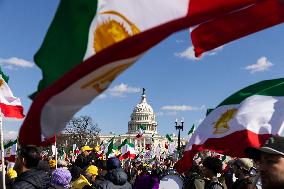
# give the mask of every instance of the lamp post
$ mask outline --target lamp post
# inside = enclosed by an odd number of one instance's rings
[[[176,118],[175,125],[176,130],[178,130],[178,147],[177,151],[178,149],[179,159],[181,156],[180,151],[181,153],[180,146],[180,130],[184,131],[183,130],[183,126],[184,122],[183,118],[181,121],[181,124],[178,124],[178,120]]]

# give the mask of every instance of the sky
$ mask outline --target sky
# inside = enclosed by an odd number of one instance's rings
[[[205,117],[206,109],[215,107],[231,94],[251,84],[264,80],[283,77],[284,63],[284,39],[283,35],[284,25],[282,24],[232,42],[205,54],[199,59],[194,58],[192,46],[188,29],[174,34],[148,51],[137,63],[120,75],[104,93],[75,115],[78,116],[87,115],[92,117],[104,134],[110,133],[123,134],[127,132],[127,125],[134,107],[140,102],[142,88],[146,89],[147,100],[156,114],[159,134],[163,135],[176,133],[174,121],[184,119],[184,130],[181,135],[185,137],[193,124],[198,125]],[[32,101],[27,97],[35,91],[38,83],[41,78],[41,70],[34,64],[33,57],[39,48],[55,13],[59,0],[0,0],[0,65],[5,74],[10,75],[9,85],[15,96],[20,98],[24,107],[24,112],[27,113]],[[23,120],[3,120],[4,138],[15,138]]]

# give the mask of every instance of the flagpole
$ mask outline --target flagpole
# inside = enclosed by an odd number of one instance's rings
[[[57,146],[56,142],[57,144],[56,139],[56,134],[54,135],[55,137],[55,160],[56,164],[55,167],[57,170],[57,160],[58,158],[57,155],[58,157],[57,152]]]
[[[3,189],[6,189],[5,178],[5,168],[4,163],[5,165],[4,156],[4,150],[3,135],[3,124],[2,113],[0,113],[0,130],[1,146],[1,154],[2,158],[1,156],[2,166],[2,177]]]

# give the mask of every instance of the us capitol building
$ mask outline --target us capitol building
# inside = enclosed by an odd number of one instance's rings
[[[143,92],[141,96],[141,101],[134,108],[132,113],[130,117],[130,121],[128,123],[128,132],[117,136],[113,134],[105,135],[99,135],[98,137],[97,144],[99,144],[103,141],[104,143],[108,141],[114,137],[114,141],[115,145],[120,145],[127,138],[129,142],[134,144],[136,151],[146,150],[147,144],[151,144],[151,149],[156,149],[159,144],[162,151],[166,151],[165,143],[169,143],[166,137],[158,134],[158,125],[155,114],[151,106],[147,102],[145,91],[143,87]],[[140,125],[144,125],[146,128],[142,137],[138,139],[136,137],[139,131]],[[174,142],[176,147],[178,146],[178,137],[174,135],[170,138],[172,138]],[[181,138],[181,146],[187,144],[187,139]]]

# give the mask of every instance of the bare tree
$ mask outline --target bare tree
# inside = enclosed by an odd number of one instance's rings
[[[68,148],[73,145],[71,144],[76,144],[80,147],[85,145],[89,145],[93,146],[96,141],[97,138],[100,131],[101,131],[98,126],[93,120],[90,116],[81,116],[79,117],[75,117],[70,120],[65,129],[62,133],[61,136],[57,137],[57,145],[63,147]]]

